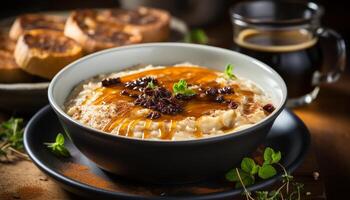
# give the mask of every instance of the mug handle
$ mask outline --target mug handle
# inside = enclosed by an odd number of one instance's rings
[[[318,36],[326,39],[330,39],[332,38],[336,40],[336,43],[335,43],[337,51],[337,57],[334,63],[335,63],[331,68],[331,69],[326,72],[324,72],[316,71],[313,78],[313,83],[314,85],[318,85],[322,83],[332,83],[337,81],[340,77],[341,73],[345,70],[346,62],[346,49],[345,42],[341,35],[332,29],[328,28],[319,28],[316,33]],[[324,53],[326,53],[325,50]]]

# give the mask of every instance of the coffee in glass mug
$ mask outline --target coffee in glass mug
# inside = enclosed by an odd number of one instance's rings
[[[340,73],[344,70],[345,64],[345,44],[341,36],[331,29],[323,28],[319,25],[320,17],[324,11],[319,5],[312,3],[280,2],[273,1],[251,1],[239,3],[231,9],[232,22],[233,22],[235,50],[247,55],[251,56],[265,63],[273,68],[280,74],[287,84],[288,92],[288,99],[287,106],[291,107],[310,103],[317,96],[319,89],[319,84],[323,82],[329,83],[338,80]],[[332,60],[332,68],[327,70],[327,72],[321,72],[321,68],[325,65],[325,60]],[[325,46],[321,40],[335,40],[331,43],[333,47]],[[335,48],[336,56],[332,57],[326,49],[330,49]]]

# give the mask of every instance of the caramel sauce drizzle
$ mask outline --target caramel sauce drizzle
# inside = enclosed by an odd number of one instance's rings
[[[123,84],[122,84],[111,87],[107,87],[96,89],[96,92],[101,92],[102,94],[96,100],[92,102],[93,105],[112,104],[117,104],[117,116],[111,119],[109,123],[105,126],[104,131],[109,132],[117,128],[117,134],[130,137],[133,137],[133,133],[136,125],[140,120],[145,120],[145,124],[143,128],[143,133],[142,138],[149,138],[151,133],[150,133],[149,129],[153,122],[159,122],[159,131],[161,139],[172,139],[176,131],[176,127],[177,121],[190,117],[198,118],[215,110],[227,110],[227,104],[217,103],[207,98],[195,98],[185,103],[183,112],[175,115],[166,115],[162,114],[160,118],[153,120],[148,119],[144,116],[135,116],[134,112],[144,108],[130,104],[135,100],[129,96],[121,95],[120,93],[124,88]],[[143,71],[141,72],[120,77],[122,83],[135,80],[142,77],[151,76],[155,77],[158,81],[160,86],[164,87],[171,91],[174,83],[178,82],[180,79],[184,79],[188,84],[197,85],[204,89],[210,87],[220,88],[224,85],[219,85],[216,81],[219,75],[219,72],[205,68],[189,66],[182,66],[178,67],[168,66],[168,67]],[[241,102],[244,96],[252,97],[255,94],[251,91],[241,90],[238,85],[233,85],[230,87],[234,90],[233,94],[224,95],[225,99],[237,102]],[[193,134],[194,136],[199,138],[203,136],[196,120],[196,129]],[[165,123],[165,122],[171,123],[168,130]],[[231,127],[224,127],[230,129]]]

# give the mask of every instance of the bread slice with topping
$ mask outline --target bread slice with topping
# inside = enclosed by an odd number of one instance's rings
[[[65,19],[62,17],[53,15],[35,14],[24,14],[26,15],[19,16],[14,22],[10,30],[9,35],[11,39],[16,40],[26,31],[36,29],[47,29],[59,31],[63,31],[64,29]]]
[[[163,10],[144,7],[141,7],[135,10],[130,10],[116,9],[106,10],[102,12],[102,17],[119,24],[125,25],[125,30],[133,32],[134,31],[140,32],[142,36],[142,42],[160,42],[168,40],[170,29],[170,15],[167,11]]]
[[[63,33],[58,31],[39,29],[35,29],[26,32],[18,39],[14,55],[17,63],[22,69],[31,74],[39,76],[44,78],[51,79],[57,72],[70,63],[75,60],[82,56],[82,47],[73,40],[63,35]]]
[[[131,44],[139,43],[142,39],[141,35],[136,31],[126,30],[124,25],[118,24],[106,19],[106,18],[101,17],[101,11],[95,10],[79,10],[72,13],[67,20],[65,27],[64,34],[69,37],[73,39],[83,46],[84,50],[88,53],[94,52],[99,50]]]

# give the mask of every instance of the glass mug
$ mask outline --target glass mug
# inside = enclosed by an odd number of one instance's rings
[[[310,103],[315,99],[319,91],[319,85],[322,83],[331,83],[337,81],[344,70],[346,57],[345,43],[341,36],[333,30],[326,28],[320,26],[320,19],[323,12],[323,8],[315,3],[310,3],[270,1],[249,1],[236,4],[230,11],[233,26],[235,47],[234,50],[253,57],[265,63],[275,69],[285,81],[288,89],[288,96],[287,107],[294,107]],[[323,69],[327,66],[328,69]]]

